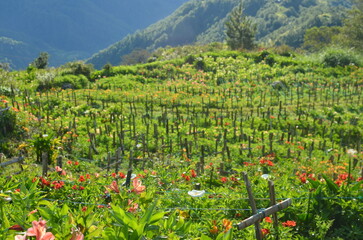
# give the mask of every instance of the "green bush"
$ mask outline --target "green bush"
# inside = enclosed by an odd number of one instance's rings
[[[64,76],[59,76],[54,79],[55,85],[55,87],[59,87],[63,89],[71,88],[74,89],[80,89],[86,87],[88,83],[88,80],[86,76],[82,75],[66,75]]]
[[[339,49],[335,50],[330,50],[325,53],[323,57],[323,63],[325,66],[332,67],[342,66],[343,67],[349,65],[355,65],[359,66],[359,64],[358,60],[356,56],[353,52],[344,50],[342,49]]]
[[[1,110],[0,113],[0,136],[4,136],[5,137],[11,135],[14,131],[16,127],[16,116],[15,112],[9,109],[5,110]]]
[[[94,70],[94,68],[92,64],[87,64],[82,61],[76,61],[78,62],[73,62],[67,63],[65,67],[69,69],[63,73],[65,74],[78,75],[83,75],[89,79],[91,78],[91,75]]]

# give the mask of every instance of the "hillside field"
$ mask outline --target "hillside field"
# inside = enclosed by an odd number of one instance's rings
[[[259,222],[263,239],[363,239],[363,211],[362,171],[363,157],[363,69],[357,64],[332,63],[326,55],[322,61],[318,56],[306,57],[286,50],[246,52],[219,50],[189,53],[185,47],[167,49],[151,62],[132,66],[106,66],[101,70],[89,72],[89,66],[82,63],[41,70],[30,67],[25,71],[0,72],[0,239],[25,239],[25,233],[32,239],[39,239],[30,234],[36,229],[48,232],[44,239],[88,239],[255,239],[255,228],[251,226],[241,230],[237,228],[238,223],[253,215],[249,201],[243,173],[247,173],[259,213],[270,206],[269,183],[274,182],[277,203],[290,198],[293,205],[277,212],[277,222],[273,223],[273,216],[267,216]],[[9,160],[23,158],[22,162],[6,165]],[[185,50],[183,57],[177,57]]]

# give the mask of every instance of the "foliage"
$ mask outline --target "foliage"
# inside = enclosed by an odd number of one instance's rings
[[[323,62],[326,66],[333,67],[341,66],[343,67],[349,65],[358,65],[359,67],[360,63],[359,64],[358,59],[354,53],[354,52],[344,49],[328,49],[325,53],[323,58]]]
[[[232,10],[225,24],[226,28],[226,40],[228,44],[232,50],[241,49],[251,49],[255,46],[254,42],[254,38],[256,29],[256,26],[252,23],[251,19],[247,18],[243,12],[243,6],[241,2],[237,7]]]
[[[0,136],[1,138],[5,137],[10,136],[13,134],[16,127],[16,113],[8,108],[3,108],[5,109],[0,108]]]
[[[31,65],[38,69],[45,69],[47,67],[48,63],[49,54],[46,52],[41,52],[37,58],[31,63]]]
[[[82,75],[90,79],[92,73],[94,69],[92,64],[88,64],[82,61],[78,61],[76,62],[71,62],[67,63],[64,67],[65,68],[65,72],[63,74]]]
[[[337,40],[336,41],[337,36],[341,31],[341,27],[330,27],[325,26],[318,28],[319,27],[314,27],[307,30],[304,36],[304,45],[303,43],[304,48],[306,48],[311,51],[318,51],[330,45],[333,45]]]
[[[363,20],[363,2],[360,0],[352,0],[355,4],[353,8],[353,9],[348,12],[348,17],[344,20],[344,24],[342,30],[342,36],[340,40],[342,40],[345,45],[350,48],[354,48],[358,50],[358,51],[362,51],[363,49],[363,32],[362,28]]]
[[[147,50],[143,49],[135,49],[129,54],[122,56],[122,59],[121,64],[124,65],[132,65],[142,63],[146,63],[149,57],[150,57],[150,53]]]
[[[263,49],[255,52],[228,51],[226,46],[216,46],[212,52],[207,44],[198,50],[196,46],[160,49],[155,57],[162,60],[128,66],[111,66],[91,73],[92,80],[79,89],[61,89],[55,83],[69,77],[76,79],[81,76],[67,74],[67,68],[8,72],[3,85],[19,90],[8,96],[0,95],[0,110],[8,106],[16,115],[16,131],[1,142],[2,159],[21,153],[25,162],[2,169],[0,176],[0,239],[11,239],[30,228],[33,222],[46,221],[46,230],[58,239],[197,239],[253,239],[254,227],[238,230],[235,225],[251,216],[247,192],[241,173],[248,172],[258,210],[262,210],[270,206],[267,180],[274,181],[277,200],[292,198],[292,206],[278,212],[278,228],[274,228],[271,219],[267,218],[260,222],[265,239],[359,239],[362,235],[362,182],[361,163],[363,159],[362,145],[363,129],[362,68],[358,65],[330,67],[324,65],[316,55],[303,56],[287,47]],[[48,174],[43,176],[38,157],[42,151],[51,155]],[[55,87],[36,92],[38,81],[48,79]]]
[[[87,78],[83,75],[69,75],[69,74],[62,76],[57,76],[49,74],[45,74],[47,75],[42,75],[42,76],[39,81],[39,86],[38,84],[37,90],[48,90],[52,88],[71,89],[78,89],[86,87],[89,82]]]
[[[207,44],[213,42],[222,42],[225,38],[225,24],[232,9],[236,8],[241,1],[239,0],[210,0],[206,1],[191,1],[184,4],[170,16],[146,28],[124,38],[120,41],[101,51],[92,56],[88,61],[94,64],[97,69],[99,69],[108,62],[115,65],[119,63],[121,56],[131,53],[133,49],[145,49],[151,52],[161,47],[172,46],[178,46],[188,44]],[[296,1],[280,1],[244,0],[244,14],[248,15],[252,22],[257,26],[255,34],[256,38],[256,43],[265,47],[270,47],[282,45],[288,45],[295,48],[301,47],[304,41],[304,37],[306,30],[313,27],[332,26],[341,26],[348,10],[352,5],[347,1],[338,0],[334,1],[329,1],[325,0],[321,1],[312,0]]]

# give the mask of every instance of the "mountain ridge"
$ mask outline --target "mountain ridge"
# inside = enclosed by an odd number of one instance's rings
[[[172,46],[176,46],[184,44],[204,44],[216,41],[223,41],[224,37],[224,22],[227,18],[229,12],[241,2],[238,0],[208,0],[202,1],[192,0],[185,3],[169,16],[153,24],[146,28],[128,36],[93,55],[93,56],[86,61],[93,64],[96,68],[100,68],[107,63],[115,65],[120,64],[122,56],[130,53],[135,49],[146,49],[150,51],[156,50],[159,47]],[[266,45],[279,45],[286,44],[294,47],[298,47],[302,44],[304,32],[309,28],[315,26],[330,26],[341,25],[344,14],[351,5],[349,1],[339,0],[253,0],[244,0],[245,14],[251,17],[253,21],[257,24],[257,32],[256,37],[259,43]],[[291,23],[294,23],[294,27],[291,27]],[[180,40],[180,36],[185,41]],[[185,30],[189,28],[189,32]],[[184,35],[179,32],[185,33]]]

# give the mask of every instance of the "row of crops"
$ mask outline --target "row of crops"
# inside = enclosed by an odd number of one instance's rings
[[[270,206],[268,180],[274,181],[277,202],[291,197],[292,206],[277,213],[279,223],[274,225],[269,217],[260,222],[263,237],[267,239],[362,239],[363,210],[362,173],[363,156],[362,151],[363,73],[360,67],[352,66],[331,68],[312,62],[302,61],[297,58],[274,55],[265,51],[258,53],[240,53],[236,52],[206,53],[181,59],[130,66],[109,67],[92,73],[88,80],[82,75],[69,75],[69,71],[55,69],[2,73],[4,85],[0,99],[0,143],[1,163],[20,156],[24,158],[22,162],[3,167],[0,177],[0,239],[12,239],[17,235],[23,236],[37,228],[41,228],[57,239],[159,239],[253,239],[255,235],[253,226],[239,231],[235,225],[252,214],[242,173],[248,173],[259,212]]]

